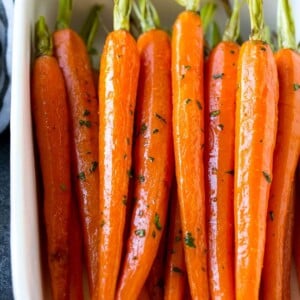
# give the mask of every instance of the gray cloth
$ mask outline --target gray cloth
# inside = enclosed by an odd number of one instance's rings
[[[0,300],[8,300],[13,299],[12,290],[11,274],[10,251],[10,208],[10,187],[9,182],[10,178],[9,167],[9,145],[10,141],[9,134],[9,127],[0,135]]]
[[[0,0],[0,133],[6,128],[9,122],[10,116],[10,86],[11,64],[11,43],[13,16],[13,0]]]

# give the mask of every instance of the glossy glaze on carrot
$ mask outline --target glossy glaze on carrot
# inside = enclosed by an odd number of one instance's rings
[[[276,145],[274,155],[274,164],[269,203],[268,208],[267,229],[264,265],[262,276],[262,294],[265,299],[289,299],[291,293],[290,289],[291,271],[292,239],[292,232],[294,209],[294,202],[293,191],[294,179],[300,151],[300,55],[296,51],[297,46],[295,38],[294,22],[288,0],[280,0],[278,3],[279,16],[278,21],[278,32],[280,49],[275,55],[278,73],[279,85],[278,122],[278,127]]]
[[[185,11],[178,16],[173,27],[172,44],[172,78],[173,100],[173,135],[176,170],[176,175],[178,187],[178,195],[180,206],[183,235],[185,258],[188,276],[192,297],[195,299],[209,299],[209,293],[207,267],[206,215],[205,206],[204,167],[203,155],[204,145],[204,122],[203,67],[203,32],[200,18],[198,14],[192,11]]]
[[[234,299],[234,255],[233,197],[234,175],[234,143],[235,121],[235,109],[237,66],[240,46],[234,42],[222,41],[212,50],[207,61],[206,84],[206,135],[205,161],[207,165],[207,183],[206,187],[207,197],[208,260],[209,270],[210,290],[212,299]]]
[[[236,102],[236,125],[235,148],[235,177],[234,200],[235,236],[235,264],[236,300],[258,299],[265,244],[267,213],[269,194],[272,178],[273,154],[276,140],[277,122],[278,82],[276,64],[272,51],[269,45],[259,40],[249,40],[242,45],[240,52],[238,67],[238,88]]]
[[[137,101],[136,118],[136,139],[134,147],[134,189],[133,196],[135,201],[131,224],[130,236],[127,243],[127,250],[119,285],[118,298],[123,300],[125,296],[131,298],[138,294],[142,288],[146,280],[157,252],[162,233],[166,223],[166,217],[173,166],[172,128],[171,77],[170,66],[171,60],[170,39],[165,31],[153,29],[141,35],[137,43],[141,59],[141,63]]]
[[[99,261],[99,280],[97,290],[97,299],[115,299],[117,282],[122,257],[123,240],[126,212],[126,202],[128,198],[129,179],[132,175],[131,166],[131,155],[133,136],[134,115],[140,62],[136,42],[129,32],[129,17],[131,6],[130,1],[115,1],[114,30],[107,36],[101,58],[99,88],[99,102],[100,110],[99,117],[100,121],[99,140],[99,166],[101,175],[100,180],[100,220]]]
[[[300,183],[300,173],[299,160],[298,162],[298,166],[295,178],[295,208],[295,213],[294,211],[295,216],[294,220],[293,237],[293,242],[292,246],[293,256],[295,263],[296,272],[297,274],[298,284],[300,287]]]
[[[208,264],[210,291],[212,299],[234,299],[235,295],[234,280],[234,228],[233,207],[234,169],[235,115],[235,105],[237,85],[237,68],[240,46],[235,42],[239,35],[239,14],[241,1],[234,1],[234,8],[223,35],[223,39],[212,51],[209,55],[205,67],[205,96],[206,104],[205,108],[206,132],[205,150],[206,176],[206,185],[208,240]]]
[[[55,53],[58,59],[61,68],[63,72],[68,94],[68,107],[70,112],[71,118],[72,153],[73,169],[73,176],[76,183],[76,190],[81,216],[81,220],[83,231],[85,255],[88,273],[90,293],[92,294],[97,281],[98,251],[99,203],[99,198],[98,194],[99,188],[98,157],[98,108],[96,92],[94,84],[93,73],[91,68],[90,61],[84,42],[77,33],[70,29],[64,29],[54,32],[53,36]]]
[[[170,209],[169,220],[168,237],[167,244],[168,242],[167,251],[167,258],[165,272],[165,283],[164,300],[175,300],[184,299],[185,291],[188,286],[186,286],[187,279],[185,262],[184,257],[183,240],[179,206],[177,194],[177,186],[175,183],[172,189],[172,195],[170,201],[171,208]]]
[[[52,295],[53,299],[69,299],[70,269],[70,247],[69,243],[70,229],[71,201],[75,201],[72,196],[71,177],[70,145],[69,126],[69,113],[67,105],[67,95],[63,75],[60,69],[56,58],[52,56],[51,41],[51,37],[48,32],[44,19],[42,16],[37,24],[36,42],[37,46],[38,56],[35,60],[32,75],[32,110],[42,176],[44,197],[43,202],[44,217],[47,236],[47,240],[48,262],[50,273]]]

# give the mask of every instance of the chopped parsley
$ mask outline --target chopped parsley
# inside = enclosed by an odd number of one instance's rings
[[[187,232],[185,238],[184,236],[184,241],[185,245],[192,248],[196,248],[196,246],[194,242],[195,240],[192,235],[191,232]]]
[[[143,175],[138,175],[138,177],[137,178],[140,183],[146,182],[145,181],[145,176]]]
[[[185,274],[184,273],[184,271],[178,267],[174,266],[172,268],[172,272],[179,273],[181,275]]]
[[[87,116],[90,115],[90,111],[87,109],[85,109],[83,113],[83,116]]]
[[[199,109],[202,110],[203,108],[200,101],[198,100],[197,99],[196,103]]]
[[[157,134],[159,132],[159,128],[158,130],[157,128],[152,131],[153,134]]]
[[[215,117],[219,115],[220,115],[220,110],[215,110],[211,112],[210,113],[210,117]]]
[[[98,166],[98,162],[97,161],[93,161],[91,166],[90,171],[91,173],[95,171],[96,170]]]
[[[229,170],[224,172],[227,174],[234,175],[234,170]]]
[[[86,179],[86,177],[84,172],[80,172],[77,177],[78,177],[79,180],[85,181]]]
[[[139,230],[135,230],[135,234],[140,237],[144,237],[146,233],[145,229],[137,229]]]
[[[220,74],[215,74],[213,75],[213,79],[222,79],[224,77],[224,73],[218,73]]]
[[[164,118],[160,115],[157,113],[155,113],[155,116],[164,123],[167,123],[165,118]]]
[[[294,83],[293,86],[294,91],[296,91],[300,89],[300,84],[296,83]]]
[[[147,130],[147,126],[144,122],[141,127],[140,131],[142,134]]]
[[[84,126],[88,128],[92,127],[91,126],[91,122],[87,120],[79,120],[79,124],[80,126]]]
[[[158,213],[155,213],[154,219],[154,223],[157,229],[157,230],[161,230],[162,228],[162,226],[160,222],[160,218]]]
[[[262,171],[264,177],[268,183],[271,183],[272,181],[271,177],[266,171]]]

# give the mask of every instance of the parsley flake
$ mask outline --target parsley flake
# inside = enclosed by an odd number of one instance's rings
[[[157,229],[157,230],[161,230],[162,228],[162,226],[160,222],[160,218],[158,213],[155,213],[154,219],[154,223]]]
[[[135,230],[135,234],[140,237],[144,237],[146,233],[145,229],[137,229],[139,230]]]
[[[268,183],[271,183],[272,181],[271,177],[266,171],[262,171],[263,175]]]
[[[194,242],[195,240],[192,235],[191,232],[187,232],[185,237],[184,238],[184,242],[186,246],[187,244],[187,246],[192,248],[196,248],[196,246]]]

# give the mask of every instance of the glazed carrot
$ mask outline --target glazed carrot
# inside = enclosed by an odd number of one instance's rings
[[[234,241],[233,212],[234,160],[235,103],[236,93],[237,65],[240,46],[235,42],[239,34],[239,16],[240,2],[235,0],[235,5],[233,13],[223,36],[223,40],[213,49],[208,58],[206,66],[206,92],[205,99],[207,104],[205,109],[206,127],[205,157],[206,169],[207,224],[208,246],[208,264],[210,291],[211,299],[234,299],[235,292],[234,285]]]
[[[258,299],[261,274],[263,262],[266,232],[266,224],[269,194],[272,177],[273,154],[275,146],[277,126],[278,80],[274,56],[269,45],[261,40],[264,26],[262,1],[249,0],[251,27],[251,35],[250,40],[243,43],[240,52],[238,64],[238,87],[236,101],[236,124],[235,147],[234,212],[235,236],[235,264],[236,300]]]
[[[129,32],[129,16],[131,9],[131,1],[125,0],[119,0],[114,3],[114,31],[109,34],[106,39],[101,59],[99,87],[100,124],[99,137],[99,166],[101,175],[100,180],[100,218],[101,224],[99,245],[99,277],[96,299],[110,300],[115,298],[117,280],[119,271],[122,253],[124,228],[126,212],[126,203],[128,196],[128,185],[131,174],[131,154],[133,135],[133,125],[139,69],[139,56],[137,46],[135,41]],[[143,230],[137,234],[143,235]]]
[[[192,297],[195,299],[209,299],[209,293],[207,267],[207,247],[206,234],[204,172],[203,152],[204,146],[204,136],[203,69],[203,31],[200,16],[195,12],[198,8],[198,1],[187,1],[187,10],[178,16],[173,27],[172,46],[172,78],[173,100],[173,134],[177,183],[182,225],[186,266]]]
[[[55,53],[58,59],[61,68],[63,72],[68,94],[68,105],[71,117],[72,154],[73,168],[73,179],[76,183],[76,192],[78,200],[83,231],[84,247],[90,293],[92,294],[97,282],[98,260],[98,238],[99,216],[99,193],[98,154],[98,109],[96,91],[90,61],[86,47],[83,41],[79,35],[71,29],[68,28],[71,6],[71,0],[61,0],[59,3],[59,12],[57,24],[57,30],[53,35]]]
[[[292,232],[291,227],[293,211],[293,200],[291,196],[296,168],[299,157],[300,143],[300,56],[296,51],[297,47],[295,37],[294,23],[291,12],[288,0],[281,0],[278,2],[279,22],[278,34],[281,48],[275,55],[277,66],[280,90],[278,108],[278,126],[277,137],[274,156],[273,176],[271,186],[268,210],[266,242],[264,261],[264,266],[262,276],[262,290],[264,299],[290,299],[291,248]]]
[[[32,109],[41,168],[43,181],[44,197],[44,214],[47,238],[48,263],[50,272],[52,295],[54,299],[69,299],[69,270],[70,266],[69,261],[70,249],[69,245],[70,227],[70,213],[72,196],[71,187],[71,169],[69,139],[69,115],[67,107],[67,99],[63,76],[56,59],[52,55],[52,41],[43,17],[40,18],[36,26],[36,53],[37,57],[34,64],[32,78]]]
[[[300,184],[299,186],[300,178],[300,166],[298,161],[298,167],[295,179],[295,221],[294,225],[293,242],[293,255],[295,263],[296,270],[298,282],[298,286],[300,287],[300,199]]]
[[[70,300],[84,300],[83,293],[83,280],[82,275],[83,271],[82,250],[83,246],[82,241],[82,234],[79,213],[76,203],[72,203],[71,211],[70,230],[70,289]]]
[[[157,253],[149,273],[148,277],[146,281],[146,285],[150,299],[159,300],[163,300],[164,298],[164,275],[166,256],[166,248],[167,244],[166,237],[166,230],[164,230],[162,234],[162,235]]]
[[[167,252],[167,260],[165,274],[165,286],[164,299],[169,300],[184,299],[187,278],[186,274],[186,270],[184,258],[184,254],[182,236],[182,232],[178,199],[177,194],[177,186],[178,185],[174,184],[171,201],[171,212],[169,217],[170,221],[170,225],[169,230]]]
[[[127,242],[126,254],[121,274],[117,296],[120,299],[132,299],[139,294],[146,280],[157,253],[162,234],[166,223],[166,218],[173,166],[172,127],[171,72],[170,73],[171,57],[170,40],[166,32],[156,28],[150,21],[151,6],[150,1],[140,0],[141,11],[145,11],[147,15],[141,16],[144,33],[139,38],[137,42],[141,62],[136,113],[136,138],[134,148],[134,174],[135,178],[133,196],[136,200],[134,205],[131,223],[130,235]]]

